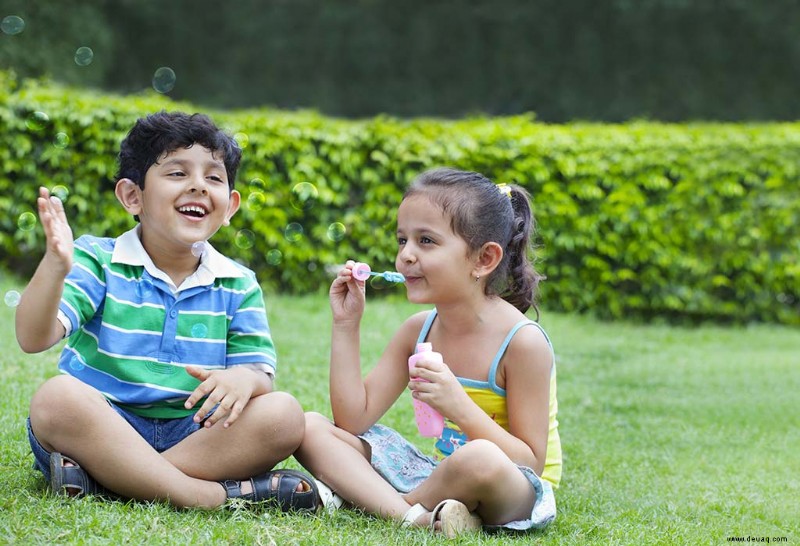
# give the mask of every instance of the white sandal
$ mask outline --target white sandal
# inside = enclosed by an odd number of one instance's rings
[[[448,538],[454,538],[463,533],[476,531],[482,528],[482,520],[478,515],[471,513],[467,507],[459,501],[451,499],[447,499],[439,503],[434,509],[431,514],[431,529],[437,520],[441,523],[441,532]]]
[[[430,513],[430,520],[428,525],[431,530],[435,530],[435,524],[438,520],[441,525],[441,532],[448,538],[454,538],[462,533],[479,530],[483,524],[479,516],[470,512],[462,502],[451,499],[447,499],[439,503]],[[402,527],[414,526],[421,515],[429,512],[422,504],[415,504],[405,514],[402,521]]]
[[[401,524],[402,527],[411,527],[416,525],[416,521],[424,514],[428,513],[428,511],[423,505],[418,503],[412,506],[404,515]]]
[[[322,505],[324,509],[330,512],[337,510],[344,504],[344,499],[333,491],[328,485],[319,480],[315,480]]]

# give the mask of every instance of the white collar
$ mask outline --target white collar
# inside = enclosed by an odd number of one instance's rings
[[[140,239],[141,226],[139,223],[136,227],[124,233],[117,238],[112,256],[112,262],[144,267],[149,274],[166,282],[174,294],[196,286],[205,286],[211,284],[216,278],[235,277],[244,277],[243,271],[231,260],[222,255],[207,242],[205,249],[200,259],[200,264],[195,272],[184,280],[180,287],[176,287],[173,282],[167,274],[155,266],[151,258],[143,246]]]

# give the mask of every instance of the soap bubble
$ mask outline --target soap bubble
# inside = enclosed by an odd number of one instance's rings
[[[279,265],[282,260],[282,251],[275,249],[271,249],[273,250],[268,251],[266,256],[266,260],[269,265]]]
[[[31,212],[23,212],[18,218],[17,224],[19,229],[22,231],[29,231],[33,230],[36,225],[37,221],[36,215]]]
[[[92,49],[86,46],[82,46],[77,49],[74,56],[74,62],[79,66],[87,66],[92,63],[94,54]]]
[[[198,241],[193,243],[191,248],[191,252],[193,256],[200,258],[206,250],[206,243],[203,241]]]
[[[2,32],[8,35],[15,35],[20,33],[24,30],[25,26],[25,22],[20,16],[10,15],[3,18],[2,22],[0,24],[0,28]]]
[[[57,148],[62,149],[66,148],[70,144],[70,139],[68,135],[64,132],[60,132],[55,135],[55,137],[53,142],[53,146]]]
[[[30,114],[26,120],[26,125],[30,130],[35,131],[41,131],[46,128],[49,121],[49,117],[45,112],[37,111]]]
[[[330,224],[327,230],[327,237],[332,241],[337,242],[341,241],[344,237],[346,233],[346,229],[345,225],[339,222],[334,223]]]
[[[255,234],[251,231],[247,229],[243,229],[238,232],[235,237],[235,243],[238,248],[244,249],[248,249],[252,247],[255,243]]]
[[[137,283],[136,290],[137,295],[141,298],[144,299],[150,296],[153,292],[154,288],[151,282],[145,279],[142,279]]]
[[[297,242],[301,240],[303,236],[304,230],[302,226],[298,223],[293,222],[287,225],[284,231],[285,238],[291,242]]]
[[[83,370],[85,366],[80,360],[77,356],[73,356],[70,361],[69,363],[69,367],[73,370],[75,371],[79,371]]]
[[[249,143],[249,137],[246,133],[238,132],[233,135],[234,140],[236,141],[240,148],[244,149],[248,147]]]
[[[266,185],[263,179],[259,178],[253,178],[249,183],[249,187],[251,191],[261,191],[266,189]]]
[[[69,196],[69,191],[67,187],[63,185],[56,185],[50,190],[50,194],[56,197],[63,202],[67,200]]]
[[[369,283],[372,288],[377,290],[381,290],[388,287],[393,283],[391,283],[381,276],[374,276],[370,278]]]
[[[20,293],[15,290],[10,290],[5,293],[4,300],[5,304],[10,307],[17,307],[20,301],[21,297]]]
[[[152,81],[152,85],[155,90],[160,93],[167,93],[174,88],[176,81],[176,74],[170,67],[160,67],[155,72]]]
[[[292,188],[291,203],[294,208],[298,210],[310,210],[316,203],[319,194],[317,188],[312,184],[307,182],[303,182],[296,185]]]
[[[198,338],[203,339],[207,337],[208,329],[206,325],[202,323],[197,323],[192,326],[191,331],[191,336],[194,338]]]
[[[247,205],[250,210],[255,211],[259,211],[265,206],[266,202],[266,196],[262,192],[258,191],[252,191],[248,196],[247,201]]]

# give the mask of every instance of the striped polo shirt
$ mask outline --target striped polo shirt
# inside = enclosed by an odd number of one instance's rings
[[[244,365],[274,375],[276,356],[267,319],[262,291],[252,271],[220,254],[207,243],[196,272],[177,287],[166,274],[155,266],[141,244],[138,226],[115,239],[83,235],[75,241],[74,264],[66,279],[59,310],[59,319],[65,327],[68,339],[59,361],[59,372],[71,375],[99,390],[111,401],[138,415],[155,418],[176,418],[192,414],[196,409],[185,410],[183,403],[200,382],[185,371],[185,366],[192,365],[214,370]]]

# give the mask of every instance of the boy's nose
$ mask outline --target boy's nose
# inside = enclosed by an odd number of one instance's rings
[[[202,195],[207,195],[208,193],[207,189],[206,188],[202,188],[198,190],[199,189],[195,187],[191,187],[189,191],[191,192],[189,193],[194,193],[199,191]]]

